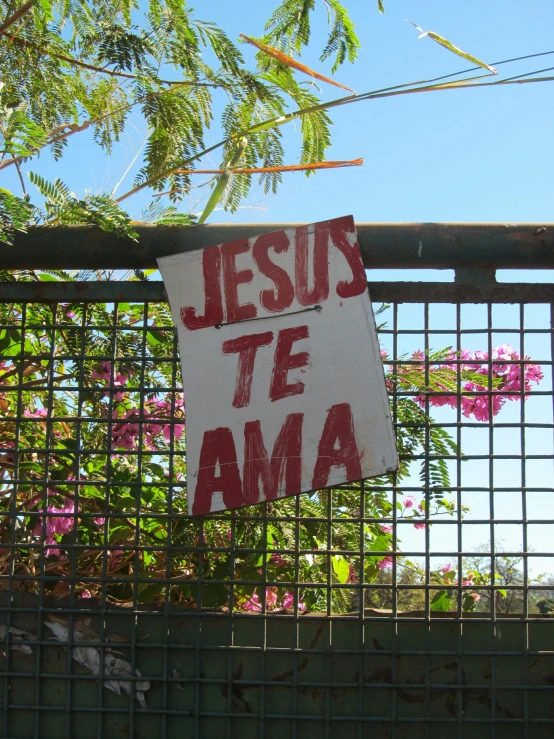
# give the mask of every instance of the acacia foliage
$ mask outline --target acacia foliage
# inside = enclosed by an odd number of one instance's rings
[[[118,143],[132,116],[139,112],[149,131],[141,163],[130,193],[147,186],[156,192],[169,190],[174,201],[188,194],[192,175],[177,171],[194,169],[206,148],[206,131],[218,125],[225,143],[219,148],[222,168],[233,157],[238,140],[246,133],[248,141],[237,167],[275,167],[285,163],[285,150],[279,125],[260,128],[259,124],[293,110],[311,107],[319,103],[318,89],[310,78],[298,78],[291,68],[261,51],[253,68],[246,62],[241,47],[217,23],[203,19],[183,0],[149,0],[148,6],[129,0],[45,0],[25,5],[9,0],[0,19],[0,170],[17,167],[47,150],[57,161],[84,131],[92,130],[95,143],[109,154]],[[314,13],[327,10],[329,24],[320,59],[332,59],[334,72],[344,61],[355,61],[359,44],[353,23],[345,7],[336,0],[283,0],[270,16],[260,40],[298,58],[312,41],[311,32]],[[316,110],[302,117],[300,153],[301,164],[323,161],[330,144],[330,118],[326,110]],[[31,209],[29,197],[0,190],[0,239],[7,241],[30,220],[21,216],[29,211],[41,222],[51,222],[53,214]],[[93,223],[105,227],[120,205],[103,193],[106,218],[90,217],[89,208],[68,201],[71,222]],[[252,175],[242,174],[232,177],[219,205],[233,211],[250,190]],[[265,192],[275,192],[282,176],[276,171],[260,176]],[[225,100],[220,122],[214,122],[214,103]],[[53,222],[64,222],[64,215],[58,211]],[[115,213],[116,220],[125,221],[125,213]]]

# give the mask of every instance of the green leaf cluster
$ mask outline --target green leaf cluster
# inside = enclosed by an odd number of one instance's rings
[[[44,220],[53,225],[72,225],[83,224],[97,226],[106,231],[115,233],[119,237],[124,237],[136,240],[138,236],[127,213],[120,208],[111,195],[107,194],[89,194],[81,199],[77,198],[61,180],[57,179],[52,183],[37,174],[30,172],[28,176],[44,198]]]
[[[281,117],[291,110],[313,108],[321,101],[310,82],[298,80],[291,69],[260,53],[253,69],[248,66],[239,46],[214,22],[200,19],[183,0],[151,0],[141,8],[132,0],[48,0],[34,4],[0,34],[0,173],[9,166],[23,167],[48,148],[56,160],[79,142],[79,134],[90,129],[97,145],[109,154],[138,112],[149,132],[133,186],[122,198],[144,188],[168,192],[175,203],[188,195],[192,182],[191,174],[180,170],[194,170],[206,152],[206,133],[214,124],[214,106],[226,99],[219,125],[226,142],[222,151],[221,169],[232,159],[239,140],[245,135],[248,141],[236,165],[244,167],[274,167],[285,163],[285,151],[278,123],[264,127],[266,121]],[[46,223],[94,223],[124,236],[128,231],[109,196],[70,197],[58,182],[41,212],[35,213],[40,221],[46,212]],[[274,11],[266,26],[266,41],[280,48],[287,47],[298,57],[311,40],[313,18],[318,9],[315,0],[284,0]],[[344,5],[337,0],[325,0],[329,26],[320,59],[334,58],[333,72],[346,60],[354,62],[359,46],[353,23]],[[329,115],[321,109],[302,116],[300,162],[309,163],[323,160],[331,142]],[[230,175],[217,185],[217,206],[234,211],[250,191],[252,177],[246,174]],[[11,219],[15,201],[3,209],[3,236],[20,227],[22,210]],[[281,180],[279,172],[260,175],[265,192],[275,192]],[[192,223],[190,215],[185,214],[183,219],[171,222]],[[60,198],[65,202],[62,215]]]

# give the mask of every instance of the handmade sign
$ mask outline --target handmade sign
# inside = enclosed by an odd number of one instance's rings
[[[178,330],[186,412],[187,485],[189,514],[196,515],[244,506],[384,474],[397,469],[397,457],[380,354],[362,259],[353,220],[351,216],[231,242],[158,260]]]

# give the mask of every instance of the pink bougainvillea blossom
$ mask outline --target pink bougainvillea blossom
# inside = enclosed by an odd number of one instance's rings
[[[415,502],[415,497],[412,495],[405,495],[403,499],[403,506],[406,508],[412,508],[414,505],[416,501]]]
[[[260,612],[262,608],[260,603],[259,598],[256,592],[254,592],[250,599],[249,599],[243,604],[243,608],[248,611],[253,612]]]
[[[288,591],[286,591],[283,597],[282,602],[282,608],[289,610],[293,610],[295,601],[294,594]],[[304,603],[302,603],[302,598],[298,603],[298,610],[301,612],[305,611],[306,607]]]
[[[271,610],[276,607],[277,599],[277,587],[266,587],[266,609]]]
[[[382,524],[381,526],[381,530],[385,533],[392,533],[393,529],[392,525],[386,524]]]
[[[269,560],[270,564],[271,564],[277,567],[283,567],[287,565],[288,564],[287,560],[283,558],[281,554],[277,553],[273,553],[270,558]]]
[[[47,506],[46,511],[46,515],[41,515],[33,530],[33,536],[41,538],[44,536],[45,556],[61,557],[61,551],[58,542],[54,537],[66,534],[73,530],[75,522],[75,505],[72,500],[66,499],[62,507],[51,506]]]
[[[42,408],[35,411],[30,411],[29,409],[25,409],[23,415],[29,418],[44,418],[48,416],[48,412],[46,408]]]
[[[159,448],[156,438],[162,435],[168,444],[172,439],[178,441],[183,435],[185,429],[184,418],[184,399],[182,393],[176,393],[173,405],[169,395],[164,399],[160,400],[154,396],[144,401],[142,414],[138,407],[133,407],[123,410],[120,406],[113,411],[113,418],[117,421],[112,427],[112,449],[120,448],[131,450],[137,449],[140,437],[140,428],[142,424],[143,442],[148,449],[156,452]]]
[[[505,343],[493,349],[490,356],[488,352],[463,350],[458,353],[452,351],[447,356],[443,364],[428,367],[430,388],[436,393],[446,393],[442,395],[419,395],[414,399],[422,408],[426,407],[427,399],[431,407],[449,406],[456,409],[460,405],[464,417],[484,422],[497,415],[507,400],[512,401],[527,399],[533,384],[539,384],[544,376],[541,366],[531,363],[529,357],[521,358],[518,352]],[[479,382],[474,379],[465,381],[461,388],[462,395],[446,394],[450,390],[440,380],[447,374],[451,375],[451,386],[457,382],[457,365],[459,361],[461,371],[483,376],[483,383]],[[421,362],[421,367],[411,364],[411,370],[420,370],[424,381],[425,357],[420,350],[412,354],[412,361]]]
[[[391,556],[387,556],[380,560],[377,564],[380,570],[388,569],[393,567],[393,560]]]
[[[57,542],[53,537],[47,537],[44,541],[45,547],[45,556],[49,557],[50,556],[60,558],[62,553],[61,549],[58,547]]]
[[[423,522],[413,523],[415,529],[420,530],[425,529],[426,527],[426,523]]]
[[[294,596],[291,592],[287,591],[284,596],[282,601],[283,607],[284,608],[289,609],[293,609],[294,607]]]
[[[452,564],[448,563],[441,569],[441,572],[443,575],[453,570]]]
[[[91,374],[91,378],[96,380],[108,382],[111,377],[111,362],[107,361],[100,361],[94,369]]]
[[[15,441],[11,439],[7,440],[2,440],[0,443],[0,455],[2,455],[0,458],[0,463],[9,463],[14,464],[16,455],[12,450],[16,449],[15,448]]]
[[[140,427],[138,422],[132,420],[138,418],[138,409],[133,408],[124,412],[121,422],[114,424],[112,432],[112,449],[121,448],[131,450],[136,449],[136,443],[140,434]],[[118,413],[114,412],[114,418],[119,418]]]
[[[48,506],[46,510],[47,516],[40,516],[40,522],[36,524],[33,534],[41,537],[43,529],[43,521],[45,521],[45,532],[47,537],[66,534],[73,529],[75,520],[74,517],[75,509],[75,505],[72,500],[66,499],[63,506],[59,508],[55,506]]]
[[[280,612],[284,609],[294,609],[295,598],[294,594],[286,590],[279,604],[278,588],[274,586],[266,587],[265,594],[265,603],[266,611]],[[252,596],[243,603],[241,607],[246,611],[255,612],[262,612],[262,603],[260,598],[255,590]],[[304,611],[306,607],[301,597],[298,604],[298,611]]]
[[[111,381],[112,369],[112,364],[108,361],[100,361],[91,374],[91,378],[98,381],[103,382],[116,390],[113,394],[113,399],[115,403],[119,403],[123,401],[125,397],[125,389],[132,372],[127,375],[119,373],[114,374],[113,381]],[[103,394],[110,395],[109,390]]]

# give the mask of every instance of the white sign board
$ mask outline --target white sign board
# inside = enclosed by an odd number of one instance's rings
[[[397,456],[379,347],[353,218],[349,216],[285,231],[281,231],[158,259],[178,331],[185,401],[188,507],[191,516],[229,509],[381,475],[397,469]]]

